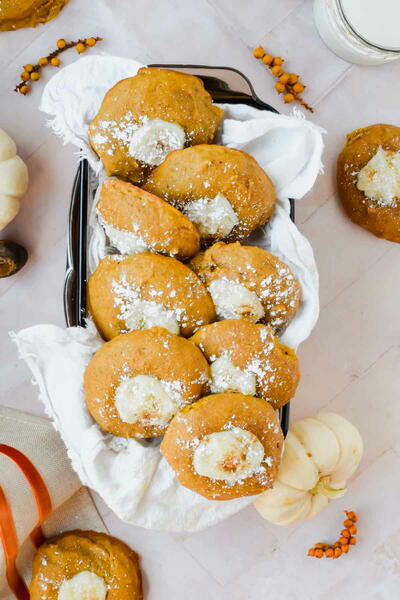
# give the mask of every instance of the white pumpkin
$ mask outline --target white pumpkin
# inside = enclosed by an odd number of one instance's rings
[[[277,479],[272,489],[260,495],[254,502],[254,506],[263,518],[277,525],[287,525],[311,518],[324,509],[330,499],[343,496],[346,491],[345,485],[358,466],[363,452],[363,443],[359,431],[343,417],[335,413],[323,412],[314,416],[303,419],[290,426],[285,442],[282,459]]]
[[[22,159],[18,156],[16,146],[13,140],[4,130],[0,129],[0,232],[16,216],[19,211],[20,205],[20,199],[26,191],[28,186],[28,171],[26,166]]]

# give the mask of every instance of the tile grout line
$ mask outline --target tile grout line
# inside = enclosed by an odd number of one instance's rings
[[[200,563],[196,556],[185,546],[184,542],[180,541],[179,543],[180,545],[191,558],[201,567],[203,571],[207,573],[210,578],[217,584],[219,588],[223,589],[223,588],[225,584],[224,584],[220,582],[214,577],[213,573]]]
[[[248,44],[242,37],[241,30],[238,26],[233,20],[219,12],[217,10],[213,1],[211,0],[205,0],[208,5],[219,19],[221,25],[225,31],[225,32],[230,34],[234,33],[236,38],[237,36],[244,46],[249,49],[252,49],[253,46]],[[282,24],[288,17],[305,4],[305,0],[300,0],[298,4],[293,8],[288,11],[272,28],[266,31],[255,41],[254,46],[258,46],[260,39],[264,38],[268,34],[275,30],[274,29]]]
[[[256,45],[258,45],[259,41],[264,38],[268,34],[272,32],[277,28],[281,26],[284,21],[289,17],[294,14],[302,8],[305,4],[305,0],[301,0],[296,6],[288,11],[273,27],[262,34],[261,38],[258,38]]]
[[[336,400],[336,399],[353,385],[357,383],[361,380],[367,375],[369,370],[370,370],[387,354],[396,348],[400,349],[400,346],[394,344],[384,350],[381,354],[377,356],[375,360],[365,367],[365,368],[360,374],[356,376],[356,379],[353,379],[347,383],[344,387],[328,400],[328,402],[322,406],[319,410],[323,410],[330,404]]]
[[[336,198],[336,193],[331,194],[326,200],[324,200],[322,204],[316,208],[315,209],[304,221],[295,223],[298,224],[296,225],[303,226],[304,225],[317,214],[319,210],[325,206],[334,198]]]
[[[367,266],[367,268],[359,273],[356,279],[353,280],[349,283],[339,292],[325,304],[321,307],[320,314],[333,302],[338,298],[346,291],[348,290],[373,268],[378,263],[386,257],[386,255],[390,253],[393,249],[389,247],[380,256]]]
[[[349,64],[346,68],[320,95],[313,103],[314,106],[318,106],[328,94],[332,92],[354,69],[354,65]]]

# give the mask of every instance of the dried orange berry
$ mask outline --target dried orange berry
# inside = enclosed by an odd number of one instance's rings
[[[85,40],[85,41],[87,45],[91,47],[95,46],[96,42],[96,39],[92,37],[90,37]]]
[[[344,537],[340,537],[339,540],[338,540],[341,545],[345,545],[348,544],[348,539]]]
[[[262,46],[257,46],[253,51],[253,56],[258,59],[262,59],[265,54],[265,52]]]
[[[293,85],[293,91],[296,93],[302,93],[304,91],[305,87],[304,85],[299,82],[298,82]]]
[[[47,65],[48,63],[49,62],[47,57],[41,57],[38,62],[39,65],[42,66],[42,67]]]
[[[274,76],[279,77],[282,73],[282,68],[278,65],[271,67],[271,71]]]
[[[40,74],[37,72],[33,72],[31,75],[31,80],[34,81],[38,81],[40,78]]]
[[[291,73],[289,75],[289,82],[290,84],[294,84],[298,82],[299,76],[297,74]]]
[[[349,544],[352,545],[356,545],[357,541],[355,537],[351,537],[349,540]]]
[[[310,548],[308,551],[308,556],[315,556],[315,550],[314,548]]]
[[[28,85],[24,85],[20,87],[19,90],[21,94],[25,95],[30,91],[30,87]]]
[[[332,548],[328,548],[326,551],[326,556],[329,557],[333,557],[334,555],[334,549]]]
[[[33,70],[33,65],[29,64],[28,64],[24,66],[24,70],[28,72],[29,73],[31,73]]]
[[[62,38],[57,41],[57,46],[59,49],[63,49],[67,45],[65,39]]]
[[[288,93],[284,95],[284,102],[287,103],[292,103],[295,99],[294,95],[290,93]]]
[[[279,78],[279,82],[281,82],[283,84],[287,84],[289,80],[289,74],[287,73],[283,73]]]
[[[265,54],[262,59],[262,62],[266,65],[270,66],[273,60],[273,57],[269,54]]]
[[[26,81],[25,82],[29,80],[31,76],[30,77],[30,73],[25,70],[25,71],[22,72],[20,76],[22,81]]]
[[[322,549],[316,549],[314,554],[316,558],[322,558],[324,553]]]
[[[348,553],[349,551],[349,546],[347,543],[345,546],[344,544],[341,548],[342,552],[344,553]]]
[[[351,536],[350,531],[347,529],[343,529],[341,532],[341,536],[345,538],[350,538]]]
[[[324,548],[324,544],[322,543],[316,543],[314,547],[317,549],[322,549]]]
[[[278,82],[275,84],[275,88],[278,93],[283,93],[285,90],[286,89],[284,84]]]
[[[77,52],[80,53],[82,53],[86,51],[86,45],[84,43],[80,42],[78,42],[75,47]]]
[[[274,66],[277,65],[279,66],[283,64],[284,60],[281,57],[277,56],[279,57],[274,57],[273,60],[273,64]]]
[[[353,511],[344,511],[348,519],[352,520],[353,522],[357,522],[358,518],[355,512]]]
[[[334,558],[338,558],[339,557],[342,555],[342,551],[341,548],[335,548],[334,553]]]
[[[59,58],[55,57],[53,58],[52,58],[50,62],[51,62],[51,65],[57,67],[59,66],[61,62]]]
[[[351,535],[355,535],[357,532],[357,527],[354,525],[352,525],[349,529],[349,531]]]
[[[353,526],[353,522],[349,519],[346,519],[343,523],[346,528],[350,529],[351,526]]]

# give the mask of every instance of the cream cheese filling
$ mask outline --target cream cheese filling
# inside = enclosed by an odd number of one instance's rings
[[[185,133],[183,128],[177,123],[168,122],[158,118],[145,120],[142,126],[132,132],[128,151],[131,156],[149,165],[156,166],[162,163],[166,157],[171,151],[183,148],[185,143]]]
[[[58,600],[105,600],[107,595],[108,589],[104,579],[91,571],[83,571],[73,576],[72,578],[64,580],[59,589],[58,594]]]
[[[254,373],[247,372],[234,365],[228,357],[223,355],[219,357],[212,363],[210,368],[211,372],[211,393],[238,392],[246,395],[250,395],[254,396],[256,393],[256,377]]]
[[[182,398],[166,383],[153,376],[145,375],[136,375],[136,376],[123,380],[116,390],[115,397],[115,406],[119,416],[123,422],[133,424],[139,422],[144,425],[165,427],[180,408],[180,406],[183,402]]]
[[[111,243],[121,254],[133,254],[148,251],[149,247],[145,243],[139,235],[127,230],[120,229],[115,227],[109,223],[99,215],[99,220],[105,231],[105,232]]]
[[[366,196],[377,204],[384,207],[395,206],[395,199],[400,199],[400,152],[388,151],[379,146],[377,152],[359,172],[357,178],[357,188],[365,193]]]
[[[221,194],[217,194],[214,198],[203,198],[192,201],[184,207],[184,212],[189,219],[197,226],[202,237],[213,236],[220,238],[226,237],[239,222],[238,218],[235,212],[227,198]]]
[[[162,327],[177,335],[180,333],[180,327],[174,311],[165,308],[160,304],[153,301],[143,300],[136,298],[131,301],[124,312],[123,318],[129,331],[135,330],[146,329],[156,326]]]
[[[215,480],[220,480],[232,485],[256,473],[260,467],[264,457],[264,447],[254,433],[237,427],[228,430],[211,433],[203,437],[194,451],[193,460],[194,470],[200,475]]]
[[[256,293],[247,289],[244,285],[237,283],[227,279],[216,279],[211,282],[208,287],[214,303],[217,315],[221,319],[227,319],[232,318],[243,319],[255,323],[261,319],[264,315],[264,309]]]

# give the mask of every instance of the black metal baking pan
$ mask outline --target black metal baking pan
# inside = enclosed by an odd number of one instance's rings
[[[88,211],[94,198],[95,184],[94,179],[87,161],[83,159],[79,164],[73,185],[69,217],[69,231],[67,251],[67,261],[64,290],[64,309],[67,326],[85,326],[87,273]],[[205,87],[211,95],[214,101],[232,104],[245,104],[260,109],[277,113],[276,109],[258,98],[249,80],[240,72],[234,68],[201,65],[155,64],[149,66],[172,69],[196,75],[203,80]],[[281,427],[285,436],[289,426],[290,404],[286,404],[280,411]],[[290,215],[293,222],[295,218],[294,209],[294,201],[290,200]]]

